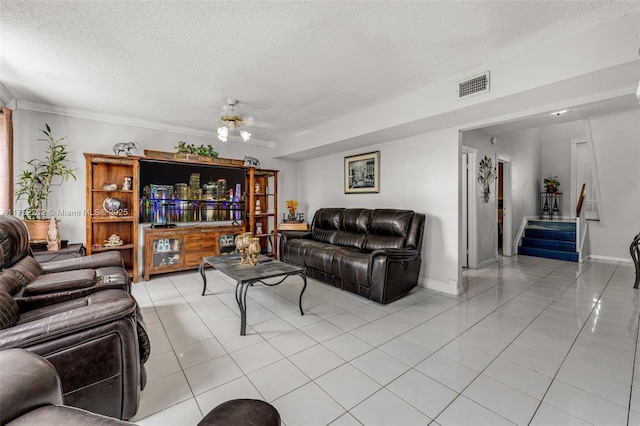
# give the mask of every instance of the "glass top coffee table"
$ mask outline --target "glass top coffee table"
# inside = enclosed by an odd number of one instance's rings
[[[248,288],[256,283],[260,283],[269,286],[274,286],[280,284],[288,277],[294,275],[300,276],[303,280],[304,285],[300,293],[299,304],[301,315],[304,315],[301,303],[303,294],[307,285],[307,279],[302,268],[276,260],[266,256],[258,255],[258,265],[244,264],[240,263],[240,254],[231,254],[229,255],[215,256],[205,257],[199,267],[199,271],[203,279],[203,289],[202,296],[206,291],[207,283],[205,271],[205,267],[207,264],[220,271],[231,278],[237,281],[236,290],[236,298],[241,314],[241,324],[240,335],[246,335],[246,296]],[[271,278],[281,278],[279,282],[272,283],[262,281]]]

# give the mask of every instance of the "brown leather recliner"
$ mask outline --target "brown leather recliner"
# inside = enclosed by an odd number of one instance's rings
[[[87,426],[132,425],[132,423],[124,422],[113,418],[102,416],[83,410],[63,405],[60,380],[51,364],[38,355],[19,349],[0,350],[0,425],[42,425]],[[262,400],[246,399],[235,399],[221,404],[214,408],[196,426],[281,426],[280,414],[273,406]]]
[[[130,291],[131,282],[124,266],[122,256],[118,251],[105,252],[94,255],[59,261],[46,262],[41,264],[36,261],[30,250],[28,229],[22,220],[14,216],[0,215],[0,263],[3,273],[9,273],[18,278],[21,286],[14,288],[4,288],[19,302],[23,300],[29,302],[31,306],[48,304],[85,296],[102,289],[118,288]]]
[[[42,356],[54,365],[61,379],[65,404],[86,409],[97,413],[122,419],[128,419],[135,415],[138,407],[141,382],[141,369],[136,314],[138,305],[128,292],[120,289],[108,289],[85,296],[45,306],[30,308],[27,302],[18,306],[14,298],[4,290],[0,290],[0,349],[23,348]]]
[[[91,256],[40,264],[31,256],[26,225],[14,216],[0,216],[0,332],[0,349],[20,347],[45,356],[57,368],[61,378],[65,397],[65,403],[119,418],[131,418],[137,410],[140,389],[144,387],[146,380],[144,365],[150,354],[150,343],[139,307],[129,292],[130,281],[119,252],[106,252]]]

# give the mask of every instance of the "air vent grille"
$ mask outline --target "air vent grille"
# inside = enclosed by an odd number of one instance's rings
[[[471,95],[487,92],[489,91],[489,73],[488,71],[480,75],[458,82],[458,99]]]

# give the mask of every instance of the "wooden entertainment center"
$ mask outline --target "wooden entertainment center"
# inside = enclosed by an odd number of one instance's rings
[[[175,158],[173,153],[161,153],[162,157],[150,156],[145,152],[146,156],[120,156],[85,153],[87,182],[86,197],[86,242],[87,254],[118,249],[123,255],[125,266],[134,282],[140,281],[138,263],[141,256],[144,280],[148,281],[150,275],[198,268],[203,257],[233,252],[235,248],[235,236],[249,230],[261,239],[262,254],[277,257],[277,193],[278,171],[257,169],[243,165],[243,160]],[[199,181],[201,176],[209,180],[201,185]],[[138,249],[139,237],[143,243],[143,250]]]

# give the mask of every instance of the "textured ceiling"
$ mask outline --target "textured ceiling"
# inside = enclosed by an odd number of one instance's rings
[[[485,64],[526,51],[640,9],[639,1],[594,2],[590,1],[345,1],[211,1],[62,1],[0,0],[0,82],[18,100],[135,118],[214,132],[218,115],[228,96],[240,99],[240,111],[254,119],[250,130],[259,140],[274,141],[310,129],[345,114],[352,113]]]

